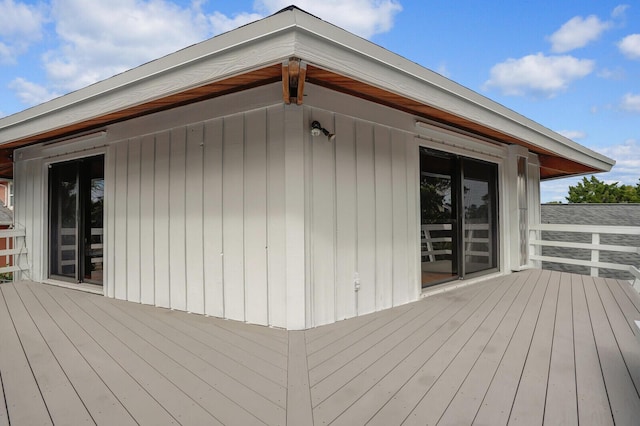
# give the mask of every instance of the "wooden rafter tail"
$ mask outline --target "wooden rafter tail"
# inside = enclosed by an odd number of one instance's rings
[[[306,77],[306,73],[307,69],[305,63],[301,63],[300,66],[298,79],[297,84],[297,102],[298,106],[303,104],[304,90],[304,85]]]
[[[303,104],[304,88],[304,83],[306,76],[306,64],[302,63],[299,58],[290,58],[289,60],[284,62],[282,66],[283,99],[286,104],[295,103],[299,105]]]
[[[282,65],[282,76],[283,96],[283,100],[285,104],[290,104],[291,100],[290,101],[289,80],[289,70],[288,61],[284,61]]]

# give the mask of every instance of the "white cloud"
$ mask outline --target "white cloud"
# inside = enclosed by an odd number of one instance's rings
[[[57,37],[57,46],[42,55],[43,66],[47,74],[49,91],[64,93],[75,90],[203,40],[213,35],[230,30],[282,9],[290,4],[292,0],[255,0],[254,11],[228,15],[219,12],[203,13],[204,0],[194,0],[187,6],[182,6],[169,0],[112,0],[108,2],[79,0],[51,0],[50,19],[53,23]],[[391,29],[395,15],[402,9],[396,0],[328,0],[323,2],[303,0],[297,2],[298,6],[322,18],[366,37]],[[37,17],[19,28],[29,28],[29,34],[39,34],[42,17],[27,7],[12,0],[0,0],[0,24],[4,18],[1,8],[17,10],[14,14]],[[22,100],[30,103],[39,96],[25,95],[34,91],[24,90],[27,85],[38,86],[23,79],[12,86]],[[5,45],[0,37],[0,60],[10,54],[10,48]],[[0,31],[8,31],[8,25],[4,28],[0,25]],[[19,21],[13,16],[12,22]],[[30,16],[24,11],[32,11]]]
[[[60,47],[44,54],[44,66],[53,85],[63,91],[74,90],[200,41],[210,36],[210,25],[198,7],[184,8],[165,0],[112,0],[108,2],[88,2],[84,0],[54,0],[52,6],[52,15],[55,21],[57,34],[60,41]]]
[[[585,132],[577,130],[560,130],[556,132],[567,138],[573,140],[577,140],[586,138],[587,134]]]
[[[610,15],[614,18],[623,18],[626,12],[626,11],[630,6],[626,4],[623,4],[616,6]]]
[[[586,18],[579,16],[574,17],[561,26],[559,30],[552,34],[549,39],[552,44],[551,52],[562,53],[586,46],[590,42],[597,40],[603,32],[611,26],[610,22],[603,22],[596,15],[591,15]]]
[[[618,44],[619,49],[624,55],[630,59],[640,59],[640,34],[632,34],[623,38]]]
[[[0,0],[0,63],[7,63],[15,61],[16,56],[24,52],[32,42],[39,40],[42,35],[42,26],[44,22],[44,16],[40,6],[36,6],[12,0]]]
[[[262,15],[255,13],[243,13],[237,14],[232,17],[229,17],[219,12],[214,12],[214,14],[208,17],[214,32],[217,34],[226,32],[262,18]]]
[[[621,104],[621,109],[632,112],[640,112],[640,94],[627,93],[623,97]]]
[[[484,89],[498,88],[506,95],[519,96],[529,94],[553,97],[562,91],[566,90],[571,82],[584,77],[593,71],[595,64],[593,60],[581,59],[566,55],[562,56],[546,56],[541,53],[533,55],[528,55],[519,59],[509,59],[493,66],[490,72],[490,78],[484,85]]]
[[[599,152],[615,160],[616,163],[607,177],[614,181],[618,181],[622,184],[631,184],[635,185],[640,177],[640,143],[635,139],[629,139],[621,144],[611,146],[598,149]]]
[[[9,84],[9,88],[15,91],[21,102],[30,106],[36,105],[47,101],[59,96],[59,94],[48,90],[48,89],[40,85],[28,81],[22,78],[16,78]]]
[[[626,78],[626,71],[622,68],[619,67],[614,69],[604,68],[597,72],[597,76],[608,80],[621,81]]]
[[[402,7],[398,1],[394,0],[326,0],[322,1],[314,0],[299,0],[295,2],[296,6],[322,19],[363,37],[369,38],[376,34],[387,32],[393,27],[395,15],[401,11]],[[255,7],[257,11],[267,14],[272,14],[292,4],[292,0],[257,0]]]

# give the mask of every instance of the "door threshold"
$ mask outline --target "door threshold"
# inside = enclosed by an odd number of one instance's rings
[[[51,279],[47,279],[42,281],[42,283],[76,290],[83,291],[89,293],[100,295],[104,295],[104,287],[102,286],[84,283],[72,283],[64,281]]]
[[[462,280],[456,280],[447,282],[422,290],[420,297],[421,298],[429,297],[438,294],[475,284],[481,282],[491,279],[506,275],[504,272],[496,271],[498,272],[491,273],[468,279]]]

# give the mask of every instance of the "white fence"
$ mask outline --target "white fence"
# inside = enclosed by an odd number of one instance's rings
[[[27,252],[25,238],[26,233],[25,229],[0,229],[0,241],[4,242],[4,244],[0,243],[0,247],[5,247],[0,250],[0,259],[2,259],[2,265],[0,268],[0,274],[12,273],[12,279],[15,278],[15,272],[18,272],[22,270],[21,265],[26,264],[26,258]]]
[[[640,227],[622,226],[605,226],[554,224],[538,224],[530,227],[530,239],[529,243],[532,248],[530,252],[530,260],[540,262],[544,261],[590,267],[590,275],[597,277],[601,268],[628,271],[635,277],[634,288],[640,292],[640,270],[634,265],[627,265],[600,261],[600,251],[640,254],[640,247],[619,245],[607,245],[599,243],[601,234],[607,234],[636,236],[640,235]],[[540,249],[544,246],[591,250],[591,260],[574,259],[551,256],[543,256]],[[561,241],[542,240],[542,231],[569,233],[582,233],[591,234],[591,243],[585,243]]]

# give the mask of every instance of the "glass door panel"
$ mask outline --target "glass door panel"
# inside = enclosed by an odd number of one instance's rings
[[[79,203],[77,166],[73,165],[66,167],[55,167],[51,169],[50,177],[51,193],[51,217],[50,221],[51,229],[50,242],[51,246],[50,255],[50,273],[54,275],[75,279],[78,268],[78,255],[77,251],[78,237],[78,211]]]
[[[86,187],[85,201],[86,199],[85,212],[84,247],[84,259],[83,280],[87,282],[102,284],[103,276],[103,252],[104,234],[103,230],[104,180],[104,164],[101,157],[90,159],[85,165],[84,172]]]
[[[456,179],[455,166],[453,159],[435,155],[426,150],[421,150],[420,161],[421,172],[420,191],[421,221],[421,255],[422,287],[449,280],[458,275],[457,245],[457,200],[455,194]]]
[[[101,285],[103,278],[103,230],[104,172],[104,158],[100,156],[51,165],[49,174],[50,220],[50,252],[49,270],[50,276],[76,282],[87,282]]]
[[[455,279],[463,278],[468,275],[497,268],[498,251],[497,236],[497,165],[436,151],[420,147],[421,272],[422,288]]]
[[[472,160],[463,159],[463,229],[463,245],[464,271],[465,275],[497,267],[496,208],[496,185],[495,178],[497,174],[497,165]]]

